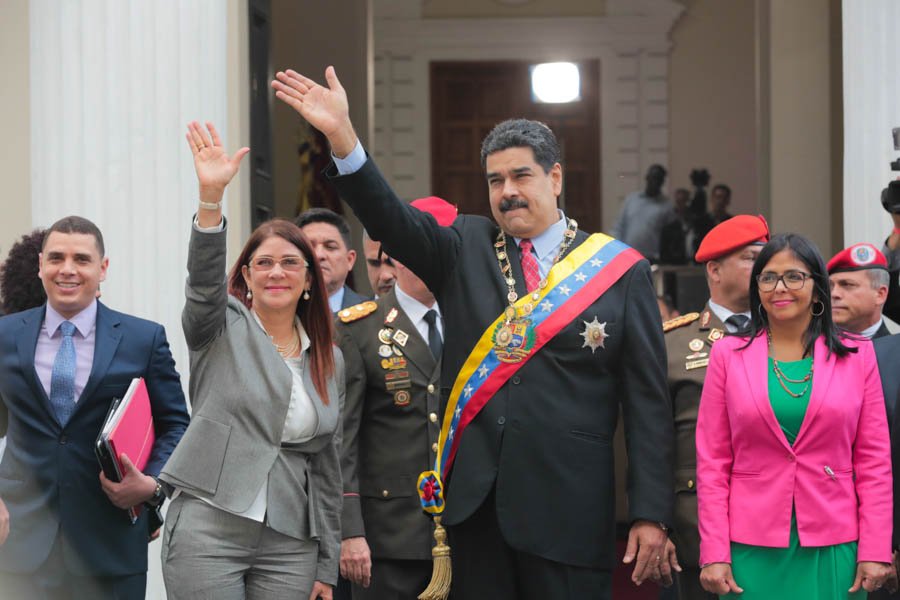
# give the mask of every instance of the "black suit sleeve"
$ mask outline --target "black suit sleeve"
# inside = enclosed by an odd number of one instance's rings
[[[421,278],[432,292],[439,296],[445,276],[455,268],[461,240],[459,232],[456,227],[460,220],[451,227],[440,227],[432,215],[417,210],[398,198],[370,157],[359,171],[346,175],[338,175],[336,168],[333,164],[324,172],[336,187],[340,195],[351,207],[373,240],[381,241],[387,254],[397,259]]]
[[[152,353],[145,380],[150,398],[156,439],[150,458],[144,470],[145,475],[157,476],[183,435],[189,423],[189,418],[179,375],[166,338],[165,329],[159,325],[154,336]]]
[[[652,285],[649,263],[641,261],[625,276],[629,278],[624,306],[626,335],[622,359],[624,387],[622,401],[628,460],[628,489],[629,521],[642,519],[671,525],[673,501],[673,449],[674,439],[671,404],[667,387],[667,361],[660,315]]]

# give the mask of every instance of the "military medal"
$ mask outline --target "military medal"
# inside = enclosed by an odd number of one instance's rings
[[[407,362],[405,358],[401,357],[393,356],[389,356],[391,357],[386,357],[381,360],[381,365],[382,369],[387,370],[397,370],[406,368]]]
[[[378,337],[379,341],[383,344],[391,344],[391,330],[387,328],[381,328],[378,333]]]
[[[724,331],[717,328],[713,328],[710,332],[707,339],[712,343],[714,343],[724,337]]]
[[[706,329],[710,323],[711,317],[711,312],[707,310],[702,313],[700,324],[700,328]]]
[[[700,338],[695,338],[690,341],[688,345],[690,350],[694,352],[698,352],[704,348],[704,343]]]
[[[525,359],[534,347],[536,340],[536,336],[531,319],[527,318],[534,310],[534,303],[540,296],[538,289],[530,293],[531,301],[523,303],[522,307],[516,307],[515,304],[519,297],[515,289],[515,281],[512,272],[505,233],[501,230],[494,245],[499,268],[508,290],[507,297],[508,305],[504,311],[505,321],[498,324],[493,333],[491,340],[494,352],[498,360],[505,363],[518,363]],[[567,229],[551,268],[559,261],[573,241],[576,235],[577,223],[573,218],[567,221]],[[539,290],[547,287],[547,277],[540,280]]]
[[[708,366],[709,362],[709,357],[699,358],[700,359],[690,360],[686,361],[685,366],[685,370],[691,370]]]
[[[605,348],[604,341],[609,335],[605,331],[606,322],[600,323],[595,315],[592,322],[583,321],[585,327],[584,331],[580,334],[585,340],[581,348],[587,347],[591,348],[592,354],[599,348]]]
[[[402,407],[409,405],[411,400],[410,394],[408,390],[399,390],[394,393],[394,405]]]
[[[392,340],[398,344],[402,347],[405,347],[409,337],[408,334],[401,330],[398,329],[393,333]]]
[[[387,324],[391,324],[397,318],[398,314],[399,314],[397,309],[396,308],[392,308],[389,312],[385,319],[385,323]]]
[[[386,344],[379,345],[378,354],[383,358],[387,358],[391,357],[392,353],[392,347]]]

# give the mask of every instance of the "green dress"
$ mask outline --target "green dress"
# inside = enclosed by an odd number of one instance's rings
[[[747,600],[824,600],[865,599],[868,593],[863,590],[850,595],[847,591],[855,579],[857,556],[857,542],[852,542],[822,547],[801,547],[795,518],[792,514],[789,548],[764,547],[731,542],[733,576],[738,585],[744,589],[744,594],[728,594],[720,598]],[[768,392],[773,411],[789,443],[793,444],[799,431],[809,403],[811,384],[800,398],[794,398],[784,391],[776,377],[771,357],[769,363]],[[811,370],[812,358],[791,362],[779,362],[779,366],[786,377],[795,381],[802,378]],[[807,384],[784,383],[795,393],[801,392]]]

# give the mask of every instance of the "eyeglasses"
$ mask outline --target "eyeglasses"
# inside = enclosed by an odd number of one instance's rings
[[[812,275],[801,271],[789,271],[781,275],[771,272],[764,272],[756,276],[758,284],[760,290],[767,292],[774,291],[779,281],[783,282],[786,289],[791,290],[799,290],[805,285],[805,281],[813,276]]]
[[[273,269],[275,264],[279,264],[284,271],[296,272],[308,266],[307,260],[300,256],[285,256],[278,260],[268,256],[261,256],[253,259],[250,263],[251,267],[259,271],[269,271]]]

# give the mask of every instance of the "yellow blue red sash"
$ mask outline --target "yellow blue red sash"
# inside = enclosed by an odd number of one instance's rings
[[[536,301],[530,293],[516,302],[516,309],[530,303],[535,307],[529,317],[534,333],[534,343],[527,355],[517,362],[509,362],[498,358],[494,342],[495,331],[506,321],[506,314],[500,315],[484,332],[458,373],[444,414],[434,469],[422,473],[418,480],[418,490],[423,509],[430,513],[439,514],[444,510],[443,482],[450,470],[463,432],[467,426],[507,380],[551,339],[593,303],[642,257],[638,252],[621,242],[603,234],[593,234],[550,270],[546,287],[540,291]]]

